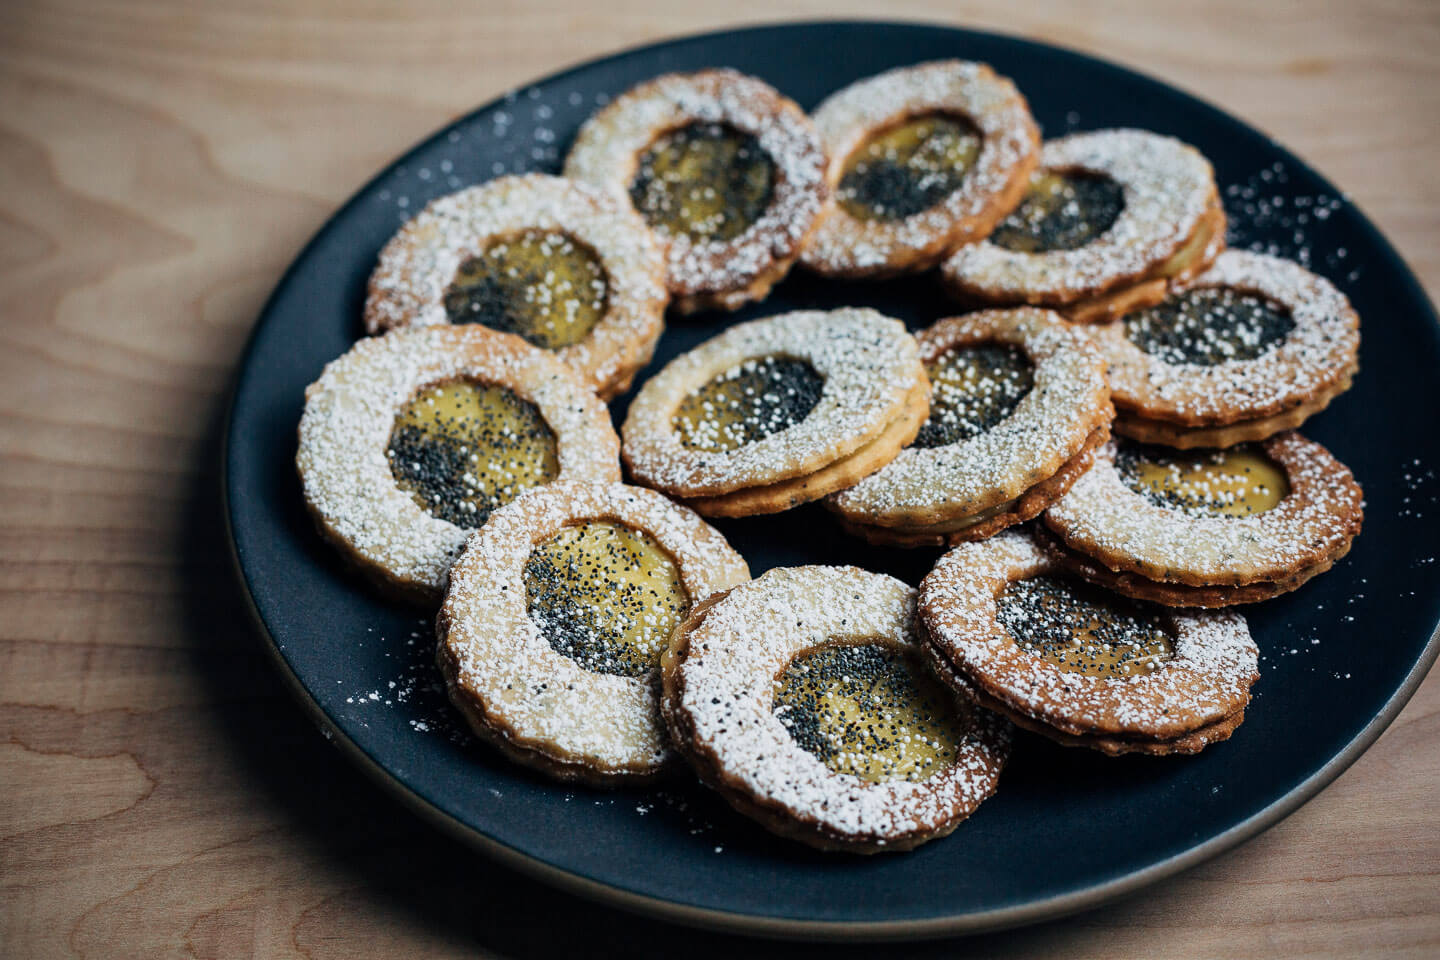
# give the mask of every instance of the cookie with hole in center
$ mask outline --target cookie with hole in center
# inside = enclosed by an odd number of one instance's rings
[[[445,589],[449,568],[468,537],[495,510],[525,490],[557,480],[619,481],[618,441],[605,406],[564,362],[516,337],[477,325],[416,327],[358,341],[345,355],[327,365],[319,379],[307,388],[296,459],[306,503],[321,532],[353,564],[388,593],[419,602],[434,602]]]
[[[984,237],[1018,204],[1039,158],[1039,133],[1025,100],[1011,81],[981,63],[949,59],[899,68],[859,81],[829,96],[812,115],[829,157],[827,175],[834,201],[802,258],[809,270],[835,277],[878,277],[931,268],[955,248]]]
[[[924,648],[933,661],[956,672],[980,703],[1027,729],[1068,746],[1086,747],[1108,754],[1191,754],[1229,737],[1242,721],[1253,683],[1258,679],[1258,651],[1243,617],[1233,612],[1178,611],[1115,597],[1074,578],[1024,531],[1008,531],[986,541],[963,544],[946,554],[921,584],[918,611]]]
[[[848,567],[807,566],[774,569],[716,599],[680,625],[663,660],[663,713],[675,744],[703,780],[739,811],[773,832],[822,849],[869,853],[906,850],[952,831],[993,791],[1009,749],[1009,725],[939,680],[925,664],[913,632],[914,590],[895,578]]]
[[[1289,261],[1253,252],[1227,251],[1219,256],[1212,267],[1188,283],[1173,284],[1163,302],[1126,314],[1120,322],[1090,328],[1109,364],[1113,399],[1118,411],[1114,431],[1137,440],[1181,448],[1220,447],[1261,440],[1296,427],[1348,389],[1358,368],[1359,319],[1346,297],[1328,281]]]
[[[816,227],[828,197],[823,146],[803,110],[762,81],[726,68],[667,74],[641,84],[615,98],[582,126],[565,161],[566,176],[597,186],[632,206],[652,226],[666,252],[668,284],[675,308],[684,314],[704,309],[733,309],[765,297],[772,285],[787,273]]]
[[[633,478],[682,500],[704,515],[741,516],[782,511],[848,487],[887,464],[916,435],[928,412],[929,385],[916,343],[900,322],[863,307],[827,311],[799,311],[738,324],[674,360],[641,387],[622,427],[624,461]]]
[[[496,512],[456,561],[437,620],[438,660],[451,699],[477,734],[512,759],[556,778],[605,785],[652,780],[673,769],[675,758],[658,713],[659,661],[672,631],[700,600],[749,579],[747,564],[722,535],[689,510],[652,491],[617,483],[557,483],[528,492]]]
[[[943,279],[952,292],[966,301],[999,305],[1021,303],[1051,307],[1078,321],[1106,320],[1163,297],[1167,280],[1185,280],[1204,270],[1224,247],[1225,219],[1210,164],[1198,151],[1176,139],[1140,130],[1118,129],[1074,134],[1044,143],[1040,164],[1019,206],[983,241],[960,248],[942,266]]]
[[[1293,590],[1327,569],[1347,553],[1363,522],[1362,492],[1350,471],[1322,446],[1291,431],[1258,443],[1213,450],[1177,451],[1122,441],[1108,446],[1097,456],[1095,466],[1042,516],[1052,536],[1043,538],[1054,557],[1082,578],[1131,597],[1174,606],[1217,607],[1258,601]]]
[[[942,546],[987,537],[1009,526],[1030,519],[1062,495],[1090,465],[1094,450],[1107,440],[1112,413],[1103,360],[1083,332],[1050,311],[1022,308],[981,312],[942,320],[916,335],[931,384],[930,414],[913,442],[882,469],[824,501],[846,530],[876,544],[907,547]]]
[[[370,334],[414,325],[475,324],[518,335],[536,347],[552,351],[576,369],[584,381],[604,399],[627,390],[635,372],[649,362],[662,330],[667,299],[663,253],[643,221],[630,209],[586,185],[552,176],[534,174],[504,177],[433,200],[384,246],[369,285],[363,321]]]

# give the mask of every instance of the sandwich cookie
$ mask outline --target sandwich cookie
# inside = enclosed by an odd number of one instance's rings
[[[693,513],[652,491],[616,483],[557,483],[528,492],[496,512],[456,561],[437,621],[438,659],[451,699],[477,734],[512,759],[554,777],[603,785],[654,779],[675,760],[658,712],[659,660],[671,633],[697,601],[749,579],[747,564],[719,533]]]
[[[588,186],[552,176],[535,174],[505,177],[434,200],[384,246],[369,286],[363,321],[370,334],[412,325],[475,324],[518,335],[536,347],[553,351],[579,372],[583,381],[605,399],[625,391],[637,370],[649,362],[662,329],[666,302],[664,254],[643,221],[632,210]]]
[[[1055,559],[1084,579],[1132,597],[1173,606],[1218,607],[1267,599],[1294,589],[1331,566],[1347,553],[1363,522],[1362,492],[1350,471],[1320,445],[1290,431],[1258,443],[1184,453],[1130,443],[1110,444],[1097,456],[1095,466],[1042,516],[1052,536],[1043,538]]]
[[[654,229],[666,251],[669,289],[676,309],[684,313],[716,308],[730,310],[765,297],[772,285],[787,273],[816,226],[827,199],[824,150],[809,120],[797,105],[761,81],[726,68],[660,76],[620,95],[582,126],[565,162],[565,175],[599,187],[629,202]]]
[[[1010,530],[988,541],[961,545],[945,555],[921,584],[918,613],[925,649],[937,665],[953,670],[981,704],[1010,718],[1017,725],[1068,746],[1085,747],[1109,754],[1191,754],[1229,737],[1242,721],[1252,685],[1258,678],[1258,651],[1243,617],[1236,613],[1180,612],[1113,597],[1070,578],[1026,533]]]
[[[962,247],[942,265],[943,281],[960,298],[986,304],[1024,303],[1055,308],[1074,321],[1106,320],[1163,297],[1167,280],[1184,280],[1204,270],[1224,247],[1225,220],[1210,164],[1197,150],[1173,138],[1139,130],[1117,129],[1070,135],[1044,144],[1040,166],[1020,204],[984,242]]]
[[[1107,440],[1112,413],[1103,360],[1084,334],[1048,310],[1023,308],[982,312],[943,320],[916,335],[931,384],[930,414],[913,442],[885,467],[825,501],[846,530],[876,544],[908,547],[943,546],[986,537],[1033,517],[1065,493],[1090,465],[1094,450]]]
[[[681,499],[704,515],[737,516],[779,512],[848,487],[884,466],[914,437],[927,416],[929,385],[915,340],[900,322],[865,308],[844,308],[831,311],[799,311],[739,324],[670,363],[640,388],[622,428],[625,465],[637,481]]]
[[[1090,328],[1109,364],[1113,399],[1118,409],[1115,432],[1146,442],[1182,448],[1219,447],[1260,440],[1298,426],[1349,387],[1358,368],[1359,318],[1344,295],[1328,281],[1289,261],[1252,252],[1226,251],[1205,272],[1187,284],[1173,285],[1163,302],[1127,314],[1121,322]]]
[[[716,599],[680,625],[663,660],[663,714],[675,744],[703,780],[739,811],[774,833],[823,849],[870,853],[906,850],[950,832],[993,792],[1009,748],[1009,725],[937,679],[925,663],[913,631],[914,591],[899,580],[850,567],[807,566],[774,569]]]
[[[984,237],[1018,204],[1039,158],[1039,132],[1025,101],[1012,82],[982,64],[951,59],[896,69],[857,82],[825,99],[812,116],[829,158],[827,178],[835,200],[802,258],[807,268],[830,277],[876,277],[931,268],[953,249]]]
[[[322,534],[365,574],[392,595],[433,603],[445,588],[449,568],[470,534],[494,511],[527,489],[559,479],[619,481],[618,441],[603,403],[552,353],[530,346],[518,337],[475,325],[418,327],[362,340],[325,368],[320,378],[307,389],[296,460],[306,503]]]

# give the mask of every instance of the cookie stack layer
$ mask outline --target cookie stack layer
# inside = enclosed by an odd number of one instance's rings
[[[1220,607],[1263,600],[1295,589],[1326,570],[1347,553],[1363,522],[1362,493],[1351,472],[1322,446],[1291,431],[1252,446],[1180,454],[1129,444],[1112,444],[1102,451],[1094,468],[1043,516],[1050,535],[1040,534],[1053,556],[1084,579],[1131,597],[1182,607]]]
[[[636,480],[676,497],[706,516],[739,516],[779,512],[846,488],[884,466],[915,436],[929,411],[929,385],[916,343],[901,323],[868,309],[849,308],[825,312],[800,311],[738,325],[670,363],[641,388],[622,428],[624,461]]]
[[[930,415],[915,442],[883,469],[826,500],[826,506],[840,517],[846,529],[874,543],[898,546],[938,546],[988,537],[1005,528],[1034,517],[1063,494],[1090,465],[1094,450],[1106,441],[1113,413],[1102,360],[1084,334],[1071,328],[1054,312],[1029,309],[989,311],[943,320],[916,336],[933,382]]]
[[[1230,736],[1243,720],[1251,686],[1258,679],[1257,650],[1243,618],[1235,614],[1181,613],[1088,597],[1028,535],[1011,531],[987,541],[962,545],[944,556],[921,584],[918,613],[925,649],[939,669],[951,671],[978,701],[1023,727],[1069,746],[1087,747],[1111,755],[1193,753]]]
[[[993,792],[1009,748],[1008,724],[938,683],[923,663],[913,630],[914,591],[897,579],[852,568],[809,566],[774,570],[709,601],[678,628],[663,664],[663,710],[676,746],[700,776],[738,809],[772,831],[816,847],[866,853],[908,849],[951,831]]]

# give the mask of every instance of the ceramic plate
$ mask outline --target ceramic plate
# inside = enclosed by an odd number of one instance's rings
[[[1095,905],[1233,847],[1295,809],[1353,762],[1399,711],[1435,657],[1440,600],[1440,433],[1428,422],[1440,405],[1440,326],[1420,287],[1390,245],[1338,190],[1263,133],[1170,86],[1080,54],[1014,38],[915,24],[815,23],[717,33],[636,49],[549,77],[474,112],[401,157],[342,207],[293,263],[260,318],[238,374],[223,477],[235,556],[260,624],[287,677],[326,735],[421,813],[505,862],[588,896],[681,921],[760,933],[823,937],[925,936],[1015,925]],[[760,76],[807,108],[854,80],[900,65],[949,56],[986,61],[1019,84],[1046,134],[1131,125],[1181,137],[1212,159],[1232,226],[1231,245],[1289,255],[1332,279],[1350,296],[1363,318],[1362,371],[1353,389],[1304,427],[1353,469],[1368,495],[1365,529],[1348,558],[1302,590],[1245,610],[1264,658],[1253,704],[1236,737],[1193,758],[1109,758],[1022,735],[996,795],[951,836],[907,854],[866,858],[820,854],[770,836],[688,782],[660,791],[599,792],[540,781],[473,742],[438,690],[429,617],[374,598],[317,536],[306,514],[293,464],[304,387],[358,338],[365,283],[382,243],[432,197],[509,172],[556,171],[579,124],[610,97],[661,72],[725,65]],[[824,282],[796,273],[764,301],[737,314],[672,319],[649,372],[736,321],[803,307],[870,305],[919,327],[951,312],[930,275],[877,285]],[[775,517],[718,524],[757,573],[777,565],[847,562],[919,582],[937,553],[881,550],[842,536],[824,512],[812,506]],[[627,402],[612,405],[618,425]]]

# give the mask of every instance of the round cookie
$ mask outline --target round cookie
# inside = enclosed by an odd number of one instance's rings
[[[445,588],[449,568],[468,537],[492,511],[529,488],[556,480],[619,481],[618,442],[606,409],[566,363],[516,337],[476,325],[416,327],[358,341],[346,354],[327,365],[319,379],[307,388],[296,460],[306,503],[322,535],[388,593],[421,602],[433,602]]]
[[[728,69],[713,69],[685,74],[668,74],[639,85],[617,97],[582,126],[566,159],[565,175],[598,186],[635,208],[655,230],[666,252],[668,284],[675,308],[683,313],[715,308],[730,310],[765,297],[772,286],[789,271],[817,224],[828,198],[824,151],[808,118],[797,105],[760,80]]]
[[[1322,446],[1291,431],[1256,444],[1182,454],[1132,443],[1110,444],[1097,456],[1095,466],[1042,516],[1053,535],[1050,545],[1054,556],[1081,577],[1125,595],[1173,606],[1217,607],[1258,601],[1292,590],[1328,568],[1347,553],[1363,522],[1362,491],[1349,471]]]
[[[1163,302],[1126,314],[1121,322],[1096,326],[1091,330],[1109,364],[1113,399],[1118,409],[1115,432],[1143,441],[1182,448],[1219,447],[1260,440],[1298,426],[1348,388],[1358,367],[1359,319],[1345,296],[1328,281],[1287,260],[1252,252],[1226,251],[1210,268],[1189,283],[1173,284]]]
[[[835,200],[802,257],[805,267],[828,277],[876,277],[931,268],[953,249],[986,236],[1019,202],[1039,157],[1039,133],[1025,101],[1012,82],[981,63],[949,59],[899,68],[859,81],[829,96],[811,115],[829,157],[827,179]]]
[[[913,631],[914,591],[896,579],[850,567],[776,568],[698,610],[677,630],[663,662],[662,711],[676,746],[702,779],[739,811],[773,832],[819,848],[866,853],[906,850],[951,831],[993,792],[1009,748],[1009,725],[937,680],[924,663]]]
[[[928,411],[929,386],[916,344],[901,323],[866,308],[845,308],[829,311],[799,311],[736,325],[671,362],[640,388],[622,428],[625,465],[638,481],[681,499],[705,515],[738,516],[781,511],[839,490],[878,470],[915,436]]]
[[[748,566],[722,535],[690,511],[647,489],[615,483],[557,483],[529,492],[497,511],[456,562],[437,620],[438,659],[451,699],[478,735],[516,761],[559,779],[606,785],[655,779],[673,766],[674,757],[658,713],[659,661],[672,631],[700,600],[749,579]]]
[[[923,628],[924,648],[936,663],[954,670],[981,704],[1008,717],[1021,726],[1068,746],[1082,746],[1111,755],[1194,753],[1229,736],[1241,722],[1258,674],[1258,650],[1241,615],[1233,613],[1181,612],[1119,600],[1064,576],[1063,569],[1024,532],[1008,531],[983,542],[963,544],[945,555],[921,584],[917,618]]]
[[[916,335],[931,383],[930,414],[913,443],[882,469],[824,501],[846,530],[877,544],[912,547],[949,545],[990,536],[1004,528],[1032,518],[1063,494],[1090,465],[1093,451],[1107,439],[1112,414],[1103,361],[1083,333],[1049,311],[1021,308],[981,312],[942,320]]]
[[[591,388],[607,399],[627,389],[636,371],[649,362],[662,330],[666,302],[664,254],[639,215],[586,185],[552,176],[532,174],[504,177],[433,200],[385,245],[370,281],[364,315],[365,327],[371,334],[413,325],[476,324],[518,335],[536,347],[551,350],[576,369]]]
[[[1163,297],[1166,280],[1191,278],[1211,263],[1224,246],[1225,220],[1210,165],[1198,151],[1176,139],[1140,130],[1118,129],[1074,134],[1044,143],[1040,165],[1021,204],[982,242],[960,248],[942,266],[943,279],[952,292],[964,299],[985,304],[1029,304],[1053,307],[1073,320],[1104,320]]]

